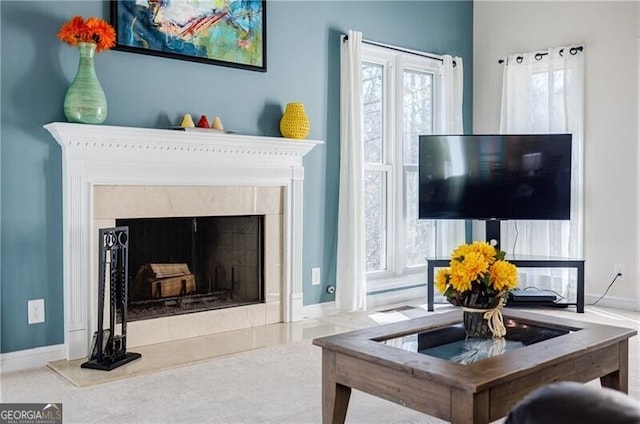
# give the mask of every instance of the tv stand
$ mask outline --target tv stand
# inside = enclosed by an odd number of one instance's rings
[[[486,241],[497,249],[500,249],[501,235],[501,220],[496,220],[491,219],[485,221],[485,235]]]
[[[517,267],[524,268],[575,268],[577,272],[577,298],[575,303],[563,303],[563,305],[572,306],[576,306],[578,313],[584,313],[584,259],[554,258],[539,258],[531,256],[520,256],[513,258],[505,257],[505,259]],[[450,258],[427,258],[427,311],[434,311],[434,272],[435,268],[449,267]],[[486,221],[489,222],[497,222],[499,227],[499,221]]]

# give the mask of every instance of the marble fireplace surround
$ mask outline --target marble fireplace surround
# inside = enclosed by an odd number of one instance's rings
[[[207,214],[229,215],[252,214],[265,216],[265,303],[133,322],[128,325],[128,343],[130,347],[281,321],[287,322],[302,319],[302,238],[303,156],[322,141],[236,135],[203,130],[182,131],[53,122],[44,126],[62,147],[63,174],[63,274],[66,360],[86,358],[96,323],[97,275],[97,228],[113,225],[119,217],[150,217],[169,212],[179,216]],[[135,202],[116,200],[124,198]]]

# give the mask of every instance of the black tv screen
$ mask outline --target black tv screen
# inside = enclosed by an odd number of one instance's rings
[[[419,136],[419,219],[506,219],[533,220],[568,220],[570,216],[571,190],[571,134],[537,134],[533,135],[425,135]]]

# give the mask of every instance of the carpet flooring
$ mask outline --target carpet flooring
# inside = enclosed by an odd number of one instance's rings
[[[321,349],[312,345],[309,340],[280,346],[269,347],[197,364],[87,387],[76,387],[51,370],[41,369],[21,372],[2,380],[2,402],[62,402],[64,423],[230,423],[274,423],[284,424],[321,423]],[[444,422],[354,390],[347,417],[347,423],[440,423]]]
[[[311,344],[311,339],[321,333],[303,340],[270,346],[166,369],[84,387],[79,387],[47,367],[2,375],[0,382],[0,402],[63,403],[63,423],[219,423],[223,424],[248,423],[310,424],[321,423],[321,349]],[[438,424],[445,422],[416,412],[403,407],[354,390],[348,408],[347,423],[377,424],[402,423]],[[424,310],[409,308],[400,308],[382,312],[359,315],[325,317],[323,325],[331,324],[346,329],[391,322],[424,314]],[[552,311],[548,313],[639,329],[640,316],[637,312],[611,311],[602,308],[588,307],[584,315],[566,311]],[[630,339],[629,395],[639,400],[638,335]],[[598,380],[587,384],[599,385]]]

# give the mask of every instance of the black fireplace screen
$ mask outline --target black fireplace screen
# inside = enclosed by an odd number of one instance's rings
[[[129,279],[128,321],[264,302],[263,275],[263,216],[208,216],[201,217],[116,219],[116,226],[129,226]]]

